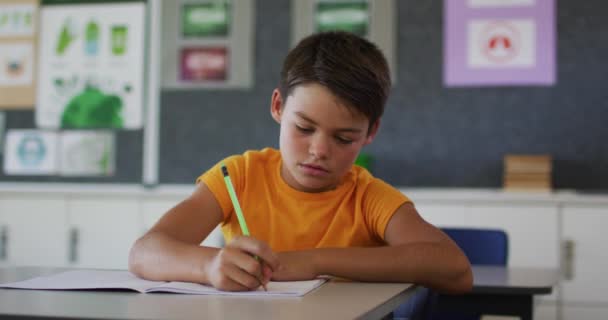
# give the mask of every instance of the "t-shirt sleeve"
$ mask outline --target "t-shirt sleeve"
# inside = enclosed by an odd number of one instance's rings
[[[236,156],[231,156],[217,163],[211,168],[197,178],[196,183],[198,184],[202,182],[207,186],[218,202],[222,210],[223,216],[223,223],[229,221],[234,210],[224,178],[221,168],[223,162],[226,166],[236,193],[241,195],[244,185],[244,157],[240,155],[234,155]]]
[[[374,178],[367,187],[363,203],[363,208],[368,226],[373,233],[380,239],[385,240],[385,231],[389,221],[398,208],[405,203],[411,203],[410,199],[400,191],[380,179]]]

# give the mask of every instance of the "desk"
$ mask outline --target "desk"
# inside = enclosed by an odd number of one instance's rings
[[[519,316],[521,320],[531,320],[533,316],[533,296],[540,294],[550,294],[554,285],[558,284],[558,270],[550,269],[523,268],[484,266],[473,266],[474,285],[470,293],[463,295],[440,295],[435,309],[440,312],[457,311],[467,313],[474,312],[484,314]]]
[[[364,283],[340,281],[336,280],[325,284],[301,298],[255,297],[233,297],[156,293],[150,294],[122,291],[52,291],[30,290],[0,289],[0,319],[45,319],[54,318],[105,319],[293,319],[381,319],[414,294],[418,287],[409,284],[389,283]],[[0,283],[6,283],[59,272],[66,269],[27,267],[15,267],[13,268],[0,268]]]

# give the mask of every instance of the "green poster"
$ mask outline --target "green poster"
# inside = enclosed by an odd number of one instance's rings
[[[231,4],[226,0],[218,0],[209,2],[184,4],[181,9],[181,29],[183,37],[226,37],[229,33],[229,27],[231,18],[230,13]]]
[[[315,21],[316,31],[320,32],[334,30],[339,30],[351,32],[361,36],[367,36],[369,28],[369,10],[367,1],[354,1],[319,1],[316,6]]]

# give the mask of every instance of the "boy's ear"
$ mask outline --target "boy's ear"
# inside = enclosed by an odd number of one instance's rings
[[[372,142],[376,135],[378,131],[380,124],[380,119],[379,119],[371,126],[365,141],[364,144],[365,145],[369,144]]]
[[[283,107],[284,102],[280,92],[278,89],[274,89],[272,94],[270,110],[272,116],[275,121],[280,124],[281,123],[281,119]]]

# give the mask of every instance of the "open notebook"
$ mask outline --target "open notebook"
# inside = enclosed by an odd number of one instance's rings
[[[37,289],[44,290],[113,289],[124,289],[137,291],[142,293],[159,292],[165,292],[189,294],[212,295],[257,296],[290,296],[295,297],[302,296],[325,283],[328,279],[319,279],[304,281],[272,282],[268,283],[266,292],[261,288],[255,291],[237,292],[222,291],[209,286],[194,283],[178,282],[149,281],[137,277],[127,271],[117,270],[74,270],[51,275],[38,277],[18,282],[0,284],[0,288]]]

